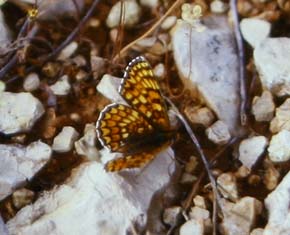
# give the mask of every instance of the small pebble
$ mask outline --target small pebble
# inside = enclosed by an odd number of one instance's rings
[[[212,125],[210,127],[206,129],[206,133],[209,140],[210,140],[216,144],[220,145],[224,145],[225,144],[230,140],[231,136],[228,129],[227,125],[223,122],[219,120]]]
[[[260,97],[259,96],[255,96],[253,99],[252,106],[252,113],[255,117],[255,120],[259,122],[266,121],[271,121],[274,115],[275,107],[275,103],[274,103],[272,94],[268,91],[264,91]]]
[[[165,74],[165,67],[163,63],[160,63],[156,65],[153,70],[154,75],[159,78],[164,78]]]
[[[183,184],[191,184],[196,181],[197,177],[191,174],[185,172],[182,174],[181,181],[179,181]]]
[[[181,217],[182,208],[179,206],[175,206],[173,207],[167,208],[164,210],[163,217],[163,221],[164,223],[172,226],[176,225],[178,221]]]
[[[153,9],[158,7],[159,3],[160,0],[140,0],[140,4],[143,6],[150,8],[151,8]]]
[[[29,73],[31,74],[28,74],[26,78],[24,80],[23,86],[24,90],[30,92],[38,89],[40,84],[40,80],[38,74],[34,73]]]
[[[82,67],[86,66],[87,62],[85,58],[83,57],[85,56],[80,55],[76,55],[78,56],[75,56],[72,60],[74,64],[76,64],[77,67]]]
[[[74,142],[76,141],[79,135],[79,134],[73,127],[69,126],[65,126],[59,134],[54,138],[53,142],[52,149],[57,152],[67,152],[71,150],[72,150]]]
[[[253,186],[258,185],[261,181],[261,177],[258,175],[252,174],[254,175],[250,175],[248,179],[248,184]]]
[[[137,2],[134,0],[125,0],[123,1],[124,7],[124,20],[123,22],[125,27],[129,28],[137,24],[138,23],[141,16],[141,9]],[[118,26],[120,22],[120,17],[122,5],[122,1],[118,1],[111,9],[106,20],[106,23],[109,28],[113,28]]]
[[[215,0],[211,2],[210,6],[211,12],[218,14],[222,14],[226,12],[227,12],[228,8],[229,10],[229,5],[226,3],[222,1],[218,0]]]
[[[12,197],[13,205],[18,209],[22,208],[27,205],[31,203],[34,197],[34,192],[30,190],[23,188],[22,189],[16,190],[12,195]]]
[[[237,183],[235,175],[231,173],[222,173],[217,179],[218,188],[224,197],[233,200],[237,200],[238,198],[238,194]]]
[[[195,156],[191,156],[189,160],[185,165],[185,172],[188,173],[193,173],[196,168],[198,164],[198,161],[196,157]]]
[[[205,198],[199,195],[197,195],[193,198],[193,202],[195,206],[201,208],[206,209],[206,205]]]
[[[46,76],[50,78],[52,78],[56,77],[59,73],[61,69],[61,66],[57,63],[53,62],[49,62],[45,64],[42,69],[42,73]]]
[[[270,160],[274,162],[285,162],[289,160],[290,158],[290,146],[289,142],[290,138],[290,131],[286,130],[282,130],[277,134],[272,136],[268,149],[269,155]]]
[[[264,163],[265,171],[263,179],[263,182],[268,190],[274,190],[277,186],[279,182],[280,177],[280,173],[275,167],[273,163],[267,159],[265,159]]]
[[[4,91],[5,91],[6,87],[6,84],[2,81],[0,81],[0,93]]]
[[[71,86],[69,82],[69,77],[67,75],[63,75],[56,83],[50,86],[50,88],[54,95],[61,96],[67,95],[70,92]]]
[[[199,221],[191,219],[192,220],[189,220],[180,227],[179,235],[204,235],[204,225],[203,221]]]
[[[176,24],[177,18],[176,16],[170,16],[166,18],[163,22],[160,27],[161,29],[166,31],[167,30],[168,30],[174,26]]]
[[[101,25],[101,21],[97,18],[92,18],[88,21],[90,22],[88,23],[90,27],[96,28],[100,26]]]
[[[191,105],[187,105],[184,110],[184,112],[186,116],[192,124],[197,124],[206,127],[210,126],[214,121],[215,117],[213,113],[210,109],[206,107],[198,108]]]
[[[238,168],[239,169],[235,172],[235,176],[238,178],[242,178],[241,179],[248,177],[250,173],[250,169],[247,167],[242,165],[242,166]]]
[[[76,51],[78,47],[78,43],[74,41],[69,44],[61,51],[59,57],[58,55],[58,60],[62,60],[63,61],[67,59],[73,55]]]
[[[76,73],[75,77],[77,81],[82,81],[87,79],[88,77],[88,73],[83,70],[79,70],[77,74]]]
[[[81,120],[81,116],[77,113],[71,113],[70,115],[70,119],[75,122],[80,122]]]

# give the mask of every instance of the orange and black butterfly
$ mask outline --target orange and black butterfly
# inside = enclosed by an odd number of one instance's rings
[[[109,162],[106,166],[106,171],[119,171],[128,168],[138,168],[143,166],[152,160],[159,151],[171,144],[176,132],[171,129],[165,102],[161,94],[159,85],[154,75],[150,65],[144,57],[140,56],[132,60],[126,68],[123,79],[119,88],[119,92],[129,105],[117,104],[111,104],[105,107],[100,114],[96,124],[97,130],[98,138],[103,146],[108,148],[114,152],[119,152],[123,153],[124,157],[115,159]]]

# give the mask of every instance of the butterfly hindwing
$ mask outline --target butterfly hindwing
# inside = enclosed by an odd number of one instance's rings
[[[151,153],[147,153],[146,152],[138,154],[125,156],[126,157],[121,157],[108,162],[106,165],[106,170],[111,172],[115,171],[119,171],[125,169],[136,168],[140,168],[144,166],[150,162],[151,161],[152,161],[155,156]]]
[[[163,98],[160,92],[160,88],[158,82],[154,76],[152,69],[150,65],[144,57],[140,56],[131,61],[127,67],[125,71],[124,77],[119,91],[123,98],[135,109],[141,113],[148,118],[152,124],[157,126],[161,129],[166,130],[170,128],[170,126],[165,103]]]
[[[140,113],[128,106],[120,104],[111,104],[106,107],[101,113],[97,122],[97,129],[98,137],[102,144],[107,147],[112,151],[117,152],[127,152],[134,147],[136,140],[140,139],[144,136],[148,135],[153,132],[153,128],[148,122]]]

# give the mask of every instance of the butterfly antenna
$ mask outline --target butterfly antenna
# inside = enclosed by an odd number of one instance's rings
[[[185,118],[183,116],[179,111],[172,101],[169,98],[165,97],[163,98],[170,104],[173,109],[174,112],[177,117],[182,123],[186,129],[186,130],[195,146],[201,158],[204,165],[214,192],[214,196],[223,214],[223,207],[221,201],[221,197],[219,193],[217,188],[217,184],[215,178],[214,178],[210,169],[209,164],[201,147],[196,137]],[[214,214],[216,213],[215,210],[215,202],[214,205]]]

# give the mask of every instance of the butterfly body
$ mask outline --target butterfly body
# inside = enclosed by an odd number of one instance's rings
[[[161,94],[158,82],[154,76],[150,64],[142,57],[137,57],[131,61],[127,67],[120,87],[119,92],[129,105],[117,104],[113,104],[106,106],[100,114],[97,123],[97,129],[98,137],[102,145],[114,152],[122,152],[125,157],[116,159],[108,163],[106,167],[107,171],[116,171],[128,168],[140,167],[146,164],[153,159],[158,152],[171,144],[176,132],[171,129],[169,119],[167,113],[165,102]]]

